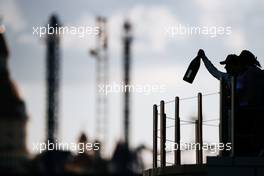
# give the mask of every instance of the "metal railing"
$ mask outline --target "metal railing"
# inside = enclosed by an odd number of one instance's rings
[[[173,142],[175,145],[180,146],[181,134],[181,126],[193,124],[195,125],[195,143],[202,147],[203,145],[203,125],[206,126],[219,127],[219,142],[226,142],[225,135],[226,137],[225,130],[226,130],[222,123],[224,119],[226,108],[226,100],[222,97],[226,96],[226,92],[224,90],[224,82],[220,80],[220,92],[216,92],[207,94],[198,93],[197,96],[182,98],[177,97],[173,100],[167,101],[166,102],[162,100],[159,105],[153,105],[153,168],[157,168],[160,160],[160,167],[166,167],[166,164],[181,165],[181,151],[180,147],[176,147],[173,151],[174,157],[174,163],[166,161],[166,142]],[[203,97],[210,96],[212,95],[219,95],[220,99],[220,110],[219,119],[203,120]],[[197,99],[197,120],[192,121],[180,119],[180,101],[187,100],[191,99]],[[231,130],[231,137],[232,147],[231,156],[235,155],[234,154],[234,138],[235,104],[235,79],[232,78],[231,91]],[[174,117],[167,116],[165,109],[165,105],[169,104],[174,102]],[[201,147],[196,151],[196,164],[203,164],[203,151]],[[166,138],[166,129],[174,127],[174,140],[170,140]],[[174,124],[166,127],[166,119],[174,120]],[[219,126],[203,122],[210,122],[213,121],[219,121]],[[160,139],[160,150],[158,155],[158,138]],[[160,126],[158,130],[158,121]],[[157,156],[160,155],[159,161]],[[222,154],[220,151],[220,157]]]

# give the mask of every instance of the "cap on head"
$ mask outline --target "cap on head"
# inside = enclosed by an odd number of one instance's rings
[[[238,63],[238,59],[239,57],[238,56],[234,54],[231,54],[227,56],[225,60],[220,62],[221,66],[222,65],[233,63]]]

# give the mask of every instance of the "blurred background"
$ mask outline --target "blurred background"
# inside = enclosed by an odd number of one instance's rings
[[[186,97],[196,96],[198,92],[213,95],[204,100],[204,118],[209,120],[219,118],[219,82],[208,73],[203,64],[193,84],[186,83],[182,79],[189,64],[200,48],[204,49],[207,56],[219,70],[225,71],[219,62],[225,59],[228,54],[238,54],[244,49],[250,50],[257,56],[260,63],[264,64],[264,50],[261,38],[264,34],[263,30],[264,4],[263,0],[247,1],[215,1],[207,0],[177,1],[166,1],[130,0],[126,1],[116,0],[103,1],[99,0],[89,1],[79,0],[73,1],[66,1],[0,0],[0,10],[1,24],[5,29],[3,34],[9,50],[8,63],[8,68],[11,78],[17,86],[20,99],[24,101],[28,118],[25,123],[26,135],[25,139],[26,149],[30,158],[35,158],[38,154],[33,148],[34,144],[44,142],[48,135],[47,121],[48,117],[48,99],[49,95],[47,79],[48,70],[47,63],[48,58],[59,58],[59,70],[56,74],[56,65],[53,85],[58,96],[55,100],[56,109],[54,115],[57,119],[50,133],[56,133],[55,137],[59,142],[76,143],[81,140],[94,142],[96,140],[103,141],[101,147],[102,157],[108,160],[112,158],[118,142],[128,140],[130,149],[135,151],[143,146],[144,150],[140,155],[144,164],[145,169],[151,167],[152,147],[152,106],[159,103],[161,99],[166,101],[173,100],[175,96]],[[82,36],[69,34],[54,36],[59,38],[53,52],[48,41],[49,35],[41,37],[33,34],[34,28],[50,25],[54,13],[59,26],[94,26],[103,25],[102,39],[107,41],[107,46],[103,45],[97,35],[86,35]],[[128,107],[129,111],[128,139],[126,139],[125,107],[126,95],[122,92],[116,92],[103,96],[98,93],[97,82],[125,84],[125,61],[129,56],[129,85],[157,85],[164,86],[164,92],[133,92],[129,93]],[[187,27],[230,27],[230,34],[219,34],[215,35],[200,33],[192,34],[188,33],[172,35],[167,30],[180,26]],[[181,118],[187,120],[194,119],[196,115],[196,99],[182,103]],[[212,142],[218,142],[218,128],[204,128],[204,140]],[[190,142],[193,131],[192,127],[183,128],[183,141]],[[191,153],[183,157],[183,163],[193,163],[194,159]],[[129,52],[126,56],[125,39],[129,41]],[[100,57],[108,59],[100,69]],[[100,113],[100,104],[103,108]]]

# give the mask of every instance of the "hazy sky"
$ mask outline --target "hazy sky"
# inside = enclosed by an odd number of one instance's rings
[[[165,1],[131,0],[127,1],[117,0],[104,1],[100,0],[87,1],[81,0],[72,1],[52,0],[41,1],[27,0],[0,0],[0,14],[6,27],[6,36],[11,52],[9,63],[12,77],[17,83],[27,106],[27,110],[30,117],[28,125],[28,148],[32,151],[32,142],[44,141],[45,131],[45,45],[44,39],[33,35],[33,27],[40,26],[45,26],[51,13],[56,12],[64,26],[93,26],[97,15],[107,16],[108,22],[110,69],[110,82],[122,83],[122,25],[124,20],[128,18],[132,22],[134,38],[133,42],[132,65],[132,84],[151,85],[157,84],[166,86],[165,93],[153,93],[149,95],[137,93],[132,93],[131,120],[131,138],[133,146],[143,143],[151,148],[152,142],[152,104],[159,103],[160,99],[171,100],[176,96],[187,97],[196,95],[199,91],[206,93],[218,92],[219,84],[206,70],[202,63],[199,73],[193,84],[183,83],[182,78],[192,58],[194,58],[199,48],[203,48],[208,56],[219,69],[224,70],[218,62],[225,59],[226,55],[232,53],[239,54],[242,49],[249,49],[257,56],[261,64],[264,64],[264,47],[262,38],[264,25],[263,21],[264,13],[264,1],[259,0],[251,1],[242,0],[230,1],[226,0],[220,1],[204,0],[182,1]],[[89,49],[96,45],[93,37],[80,38],[72,35],[64,35],[61,42],[62,70],[60,100],[60,111],[59,140],[67,142],[72,142],[76,141],[81,131],[85,131],[92,140],[96,138],[95,129],[95,60],[89,54]],[[123,133],[122,129],[122,94],[114,93],[109,95],[109,125],[108,142],[106,151],[110,151],[114,143],[120,139]],[[231,31],[230,35],[225,34],[214,37],[208,34],[178,35],[171,38],[166,34],[166,29],[180,25],[190,27],[230,27]],[[216,95],[212,98],[205,99],[204,114],[207,119],[218,118],[218,99]],[[182,104],[182,118],[187,119],[196,114],[196,101]],[[217,129],[207,128],[205,132],[205,140],[214,140],[217,135]]]

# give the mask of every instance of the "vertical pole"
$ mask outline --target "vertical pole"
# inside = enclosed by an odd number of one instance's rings
[[[229,130],[231,126],[230,125],[230,117],[228,111],[228,105],[227,107],[228,102],[226,84],[221,78],[220,83],[220,113],[219,130],[219,142],[225,144],[229,142],[230,142],[230,130]],[[230,152],[229,152],[225,150],[220,150],[219,153],[220,156],[229,156]]]
[[[199,155],[198,160],[198,164],[203,164],[203,149],[202,151],[203,144],[203,140],[202,125],[203,118],[202,117],[202,94],[200,93],[198,93],[198,130],[197,128],[198,132],[198,136],[199,150],[198,149]]]
[[[199,141],[199,133],[198,120],[195,120],[195,144],[199,144],[200,144]],[[200,160],[199,151],[196,147],[195,149],[196,153],[196,164],[199,164]],[[199,149],[201,147],[198,145]]]
[[[236,81],[235,77],[232,77],[231,80],[231,136],[232,146],[231,157],[234,157],[235,155],[235,125],[236,121],[235,117],[236,107],[236,93],[235,89],[236,85]]]
[[[176,97],[175,100],[175,135],[174,133],[175,137],[175,142],[174,159],[174,164],[177,165],[181,165],[181,159],[180,142],[180,125],[179,108],[179,97]]]
[[[224,98],[223,100],[223,87],[224,89],[223,81],[224,80],[220,79],[220,104],[219,102],[220,106],[220,114],[219,129],[219,143],[223,143],[224,142],[223,137],[223,121],[224,119],[223,114],[224,116],[223,110],[224,112],[223,102]],[[223,156],[223,152],[221,149],[219,152],[220,157],[221,156]]]
[[[59,105],[60,83],[60,61],[61,63],[60,54],[60,38],[59,34],[56,34],[52,33],[47,35],[46,39],[47,49],[46,67],[46,71],[47,101],[47,110],[47,141],[49,141],[52,143],[56,142],[58,135]],[[53,14],[50,18],[49,23],[54,29],[56,29],[61,26],[57,16]]]
[[[103,31],[102,42],[103,56],[102,60],[103,64],[103,73],[102,71],[103,77],[103,81],[104,85],[106,85],[108,84],[109,74],[109,66],[108,48],[108,41],[107,26],[107,22],[106,18],[103,17],[102,21],[103,25]],[[102,136],[103,134],[101,143],[106,147],[108,136],[107,137],[108,131],[108,96],[105,95],[107,94],[103,94],[102,99],[103,97],[103,111],[102,134]]]
[[[131,53],[131,48],[130,50],[132,40],[131,31],[131,24],[127,21],[126,21],[123,26],[124,28],[125,34],[123,42],[124,42],[124,82],[125,86],[131,85],[130,84],[130,77]],[[127,89],[124,94],[124,134],[125,144],[129,147],[130,128],[130,93]]]
[[[166,139],[166,117],[165,112],[164,101],[161,101],[160,104],[160,165],[161,167],[165,167],[166,165],[166,153],[165,149],[166,145],[165,147]]]
[[[102,17],[98,16],[96,21],[99,31],[98,35],[96,39],[97,44],[96,67],[96,86],[97,90],[100,84],[104,84],[102,78],[102,71],[103,73],[102,62],[103,60],[102,55],[101,40],[103,32],[102,21]],[[98,139],[99,139],[101,143],[103,139],[102,136],[102,129],[101,127],[103,115],[103,98],[104,94],[101,92],[97,92],[96,109],[97,112],[96,117],[96,134],[98,135]]]
[[[158,129],[157,131],[158,125],[158,114],[157,105],[155,105],[157,104],[153,105],[153,168],[157,168],[157,133]]]

